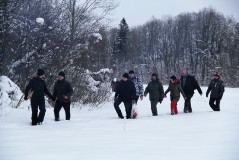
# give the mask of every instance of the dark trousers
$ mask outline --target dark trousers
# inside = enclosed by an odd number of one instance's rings
[[[122,102],[124,103],[126,114],[126,118],[130,118],[131,117],[132,103],[131,101],[129,102],[124,101],[119,98],[117,98],[114,103],[114,107],[118,115],[118,117],[123,118],[123,116],[119,106]]]
[[[45,104],[45,99],[43,98],[38,98],[40,99],[35,98],[33,99],[32,97],[31,101],[32,117],[32,125],[36,125],[39,122],[43,123],[42,122],[44,121],[45,111],[46,113]],[[38,116],[38,113],[38,106],[40,111]]]
[[[209,103],[210,107],[214,110],[212,111],[220,111],[220,99],[218,98],[210,98]]]
[[[192,111],[191,102],[191,98],[194,96],[190,94],[191,95],[186,95],[187,99],[185,100],[184,107],[184,113],[191,113]]]
[[[59,113],[62,107],[64,108],[65,112],[65,116],[66,120],[70,120],[70,102],[64,102],[56,101],[54,109],[55,119],[55,120],[59,120]]]
[[[157,105],[158,101],[156,100],[151,100],[151,108],[152,114],[153,116],[157,116],[158,115],[157,110]]]

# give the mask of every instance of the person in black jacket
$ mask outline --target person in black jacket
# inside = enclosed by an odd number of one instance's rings
[[[30,90],[33,91],[33,94],[31,98],[32,119],[32,125],[42,124],[43,120],[44,122],[45,111],[46,113],[45,105],[45,101],[44,97],[46,93],[54,102],[54,99],[50,92],[48,90],[46,84],[44,80],[44,75],[45,73],[43,69],[38,69],[37,72],[37,77],[33,77],[30,81],[26,87],[25,91],[25,95],[24,99],[27,100],[28,98],[28,94]],[[38,116],[38,106],[40,111]]]
[[[59,121],[59,113],[62,107],[64,108],[65,112],[65,116],[66,120],[70,120],[70,105],[71,101],[70,98],[73,93],[73,90],[70,83],[69,82],[65,80],[65,73],[61,71],[58,75],[58,79],[54,87],[53,98],[56,99],[55,105],[54,109],[55,121]]]
[[[197,89],[200,95],[202,95],[202,91],[198,83],[194,77],[188,74],[187,70],[184,69],[181,74],[181,79],[180,77],[181,85],[181,86],[185,94],[185,96],[188,98],[185,100],[184,109],[184,113],[191,113],[192,111],[191,102],[191,98],[192,98],[194,94],[194,90]]]
[[[209,103],[210,107],[214,110],[212,111],[220,111],[220,102],[222,98],[224,91],[224,85],[222,80],[220,80],[220,76],[217,72],[215,75],[214,73],[214,79],[212,80],[211,81],[209,85],[206,93],[206,97],[208,97],[208,95],[211,91]],[[216,105],[215,103],[216,101]]]
[[[133,101],[135,101],[136,93],[136,91],[134,83],[130,80],[129,81],[129,77],[128,73],[124,73],[122,79],[119,84],[116,90],[115,97],[114,107],[117,113],[119,118],[124,119],[124,116],[123,116],[121,111],[119,107],[119,105],[123,102],[125,106],[126,114],[126,118],[129,119],[130,119],[131,115],[132,105]]]

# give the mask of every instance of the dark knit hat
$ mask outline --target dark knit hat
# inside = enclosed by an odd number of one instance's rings
[[[158,74],[154,73],[150,76],[154,76],[157,77],[157,75]]]
[[[129,74],[128,73],[124,73],[122,77],[129,78]]]
[[[175,80],[176,80],[176,76],[172,75],[170,78],[170,79]]]
[[[58,75],[63,76],[61,77],[65,77],[65,74],[62,70],[61,73],[60,71]]]
[[[45,71],[42,69],[38,69],[37,72],[37,76],[41,76],[45,74]]]
[[[129,74],[134,74],[134,72],[135,71],[131,70],[130,69]]]

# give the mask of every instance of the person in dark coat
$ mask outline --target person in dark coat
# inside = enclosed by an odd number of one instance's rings
[[[211,81],[209,85],[206,93],[206,97],[208,97],[208,96],[211,91],[209,103],[210,107],[214,110],[212,111],[220,111],[220,102],[223,96],[224,90],[224,84],[222,80],[221,81],[220,76],[217,72],[215,75],[214,73],[214,79],[212,80]]]
[[[184,69],[181,74],[181,80],[180,78],[181,84],[181,86],[187,98],[185,101],[184,106],[184,113],[191,113],[192,111],[191,102],[191,98],[192,98],[194,94],[194,90],[197,89],[197,91],[198,91],[200,95],[202,95],[202,91],[198,83],[194,77],[188,74],[187,70]]]
[[[45,103],[45,99],[44,97],[46,93],[50,99],[51,98],[54,102],[54,99],[50,92],[48,90],[46,84],[44,80],[44,75],[45,73],[43,69],[38,69],[37,72],[37,76],[32,78],[28,84],[25,89],[25,95],[24,99],[27,100],[28,98],[28,94],[30,90],[34,92],[33,93],[31,99],[32,118],[32,125],[42,124],[42,122],[44,121],[45,111],[46,113]],[[40,111],[39,114],[38,116],[38,107]]]
[[[170,92],[171,108],[171,115],[172,115],[178,114],[177,105],[178,100],[179,102],[180,97],[180,93],[181,93],[186,101],[187,98],[184,93],[181,86],[180,81],[180,80],[176,78],[177,77],[173,75],[173,76],[170,77],[170,81],[168,89],[166,90],[164,94],[166,98],[167,93]]]
[[[136,103],[133,101],[135,101],[136,91],[134,83],[130,80],[129,81],[129,77],[128,73],[124,73],[120,82],[118,86],[115,94],[115,98],[114,107],[117,113],[119,118],[124,119],[124,116],[123,116],[121,111],[119,107],[119,105],[123,102],[125,107],[126,113],[126,118],[129,119],[130,119],[131,115],[132,105],[132,103]]]
[[[73,93],[73,90],[70,83],[69,82],[65,80],[65,73],[61,71],[58,75],[58,79],[56,83],[55,83],[53,95],[54,99],[56,99],[55,105],[54,109],[55,121],[60,121],[59,117],[59,113],[62,107],[64,108],[65,112],[65,116],[66,120],[70,120],[70,109],[71,99],[70,99]]]
[[[157,104],[158,102],[162,103],[164,96],[164,91],[162,83],[160,82],[156,73],[153,73],[151,76],[151,82],[149,82],[149,83],[145,90],[144,94],[145,98],[149,92],[149,97],[151,104],[151,108],[152,114],[153,116],[157,116],[158,115],[157,108]]]

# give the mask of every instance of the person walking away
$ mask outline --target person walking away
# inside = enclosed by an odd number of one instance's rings
[[[116,92],[117,85],[119,84],[119,80],[118,82],[117,78],[114,78],[111,82],[111,87],[113,92]]]
[[[60,119],[59,114],[62,107],[64,108],[65,112],[65,118],[66,120],[70,120],[70,111],[71,97],[73,93],[73,90],[70,83],[69,82],[65,80],[65,74],[62,70],[58,75],[58,79],[55,84],[54,89],[53,95],[54,99],[56,99],[55,105],[54,109],[55,121],[60,121]]]
[[[158,102],[162,103],[164,96],[164,91],[162,83],[160,82],[156,73],[153,73],[151,76],[151,80],[148,84],[145,90],[144,94],[145,98],[149,92],[149,99],[151,103],[151,108],[152,114],[153,116],[157,116],[158,114],[157,110],[157,106]]]
[[[194,76],[189,75],[186,69],[185,69],[181,71],[181,76],[180,83],[181,81],[181,86],[185,94],[185,96],[188,98],[185,100],[184,107],[184,113],[191,113],[192,111],[191,102],[191,98],[192,98],[194,94],[194,90],[197,89],[198,93],[201,95],[202,95],[202,91],[198,83],[194,77]]]
[[[130,78],[134,83],[136,91],[136,95],[135,99],[136,105],[140,96],[141,101],[142,99],[143,101],[143,95],[144,91],[143,84],[140,78],[135,76],[135,74],[133,70],[130,70],[129,72],[129,76]]]
[[[32,78],[29,82],[25,89],[25,95],[24,99],[27,100],[29,91],[32,91],[33,93],[31,98],[31,102],[32,118],[31,116],[32,121],[32,125],[41,125],[44,120],[45,112],[46,112],[45,103],[45,99],[44,97],[46,93],[50,99],[51,98],[54,102],[54,98],[53,97],[47,88],[46,84],[44,80],[44,76],[45,72],[43,69],[38,69],[37,72],[37,76]],[[40,111],[39,114],[38,116],[38,107]]]
[[[224,84],[222,80],[220,79],[220,75],[218,73],[214,74],[214,76],[213,81],[212,79],[209,85],[206,93],[206,97],[208,97],[208,96],[211,91],[209,103],[210,107],[214,110],[212,111],[220,111],[220,102],[223,96],[224,90]]]
[[[130,80],[129,81],[129,77],[128,73],[124,73],[122,77],[122,80],[120,81],[115,94],[115,98],[114,107],[117,113],[119,118],[124,119],[124,116],[123,116],[121,111],[119,107],[119,106],[123,101],[125,108],[126,114],[126,118],[129,119],[131,118],[132,103],[136,103],[133,101],[135,101],[136,91],[134,83]]]
[[[178,114],[177,105],[178,100],[179,102],[180,97],[180,93],[182,94],[185,100],[187,99],[184,93],[180,84],[180,80],[176,78],[177,77],[173,75],[173,76],[170,77],[169,87],[168,88],[165,92],[164,94],[166,98],[167,93],[170,92],[171,108],[171,115],[173,115]]]

